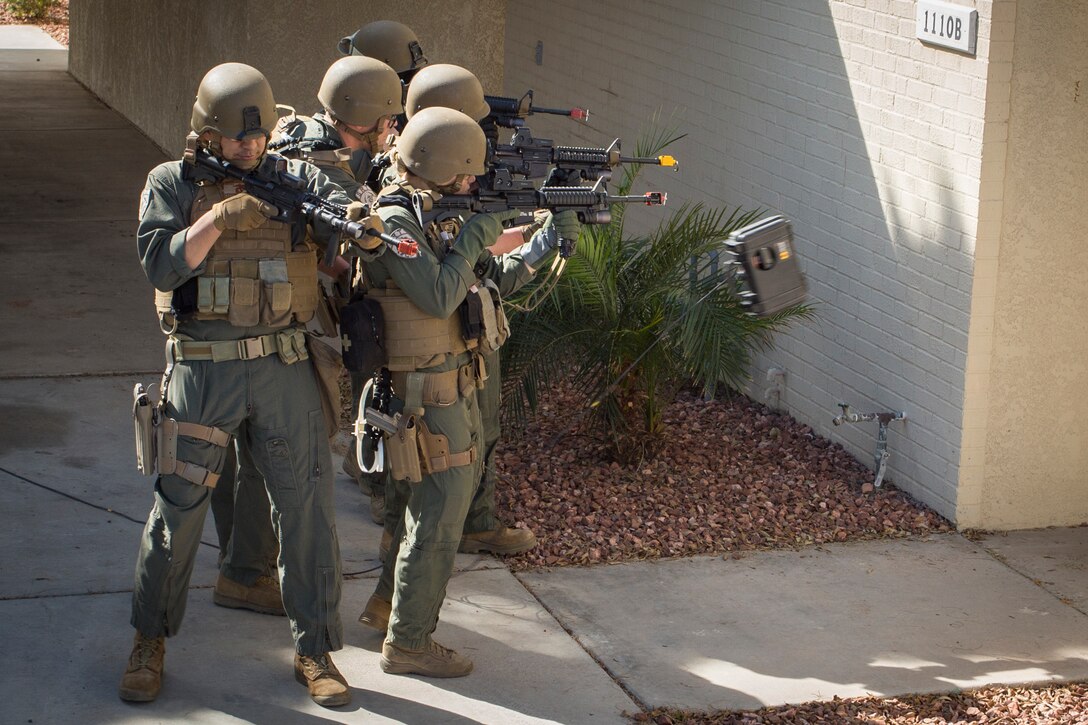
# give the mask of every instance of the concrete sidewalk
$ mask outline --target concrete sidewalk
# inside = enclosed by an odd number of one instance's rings
[[[214,527],[207,523],[183,633],[168,641],[165,685],[157,702],[143,706],[122,703],[115,692],[132,641],[128,610],[138,537],[151,504],[151,481],[134,471],[130,410],[133,382],[153,383],[162,367],[162,336],[155,323],[150,290],[136,260],[133,237],[138,196],[148,169],[164,159],[156,146],[67,75],[62,50],[0,50],[0,172],[14,180],[0,197],[0,338],[5,342],[0,368],[0,624],[10,655],[0,665],[0,697],[6,722],[189,722],[617,723],[644,707],[744,708],[870,693],[935,692],[987,684],[1088,678],[1088,528],[1024,532],[973,543],[958,535],[837,545],[803,550],[513,574],[493,557],[459,556],[436,638],[475,659],[476,670],[470,677],[447,681],[384,675],[377,664],[380,636],[355,621],[374,585],[379,528],[369,521],[364,500],[342,474],[337,480],[338,527],[347,575],[342,609],[347,645],[335,660],[356,691],[350,708],[329,711],[313,704],[291,675],[291,641],[286,620],[212,606],[210,588],[215,576]],[[0,48],[12,48],[9,32],[0,26]]]

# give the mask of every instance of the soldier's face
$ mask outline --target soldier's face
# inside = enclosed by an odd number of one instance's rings
[[[436,185],[443,194],[467,194],[471,192],[476,183],[476,177],[468,174],[463,174],[452,177],[445,183]]]
[[[266,136],[261,135],[241,140],[237,140],[221,136],[221,147],[224,160],[242,169],[248,170],[256,166],[265,150],[267,142]]]
[[[342,136],[345,145],[354,150],[365,149],[371,153],[379,153],[387,151],[389,147],[387,141],[389,136],[396,133],[395,116],[383,116],[373,125],[366,127],[339,122],[355,133]],[[366,139],[367,134],[375,133],[374,140]]]

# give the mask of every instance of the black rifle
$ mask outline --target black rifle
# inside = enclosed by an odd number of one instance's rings
[[[555,213],[568,210],[574,210],[582,224],[607,224],[611,222],[611,204],[641,203],[648,205],[665,205],[668,195],[663,192],[651,192],[641,195],[611,195],[605,187],[605,180],[600,178],[594,186],[544,187],[538,189],[527,186],[530,182],[518,182],[519,188],[507,190],[479,189],[469,195],[445,195],[433,203],[431,220],[436,221],[468,211],[479,213],[488,213],[509,210],[520,210],[530,214],[537,209],[548,209]],[[560,239],[560,254],[565,258],[573,254],[573,240]]]
[[[286,171],[287,159],[269,153],[255,169],[247,171],[218,158],[206,149],[197,144],[195,134],[191,134],[183,158],[184,162],[196,171],[217,182],[225,178],[233,178],[243,183],[246,193],[275,206],[277,211],[272,220],[295,225],[301,229],[308,222],[323,222],[340,234],[357,240],[367,236],[377,237],[395,249],[402,246],[400,241],[358,222],[348,220],[346,207],[331,202],[307,190],[305,179]],[[339,250],[339,243],[328,243],[326,247],[325,266],[331,267]]]
[[[546,178],[545,187],[577,186],[583,181],[594,183],[601,179],[610,180],[616,165],[627,163],[656,165],[678,169],[675,157],[665,155],[650,157],[622,156],[620,148],[620,139],[616,139],[608,148],[568,146],[556,146],[551,139],[534,138],[529,128],[523,126],[515,131],[509,144],[495,144],[490,152],[489,167],[484,179],[479,180],[481,185],[497,190],[516,189],[515,175],[527,179]]]
[[[534,114],[544,114],[564,116],[587,123],[590,115],[588,109],[576,108],[568,109],[546,108],[538,107],[533,105],[533,91],[529,90],[520,98],[485,95],[484,99],[490,107],[490,112],[480,123],[486,127],[492,125],[507,128],[516,128],[521,127],[527,117]]]

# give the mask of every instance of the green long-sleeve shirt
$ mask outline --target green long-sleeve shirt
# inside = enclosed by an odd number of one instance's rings
[[[149,281],[158,290],[171,291],[204,272],[204,263],[193,269],[186,263],[184,253],[192,206],[198,193],[198,187],[194,181],[183,178],[183,161],[171,161],[159,165],[150,172],[141,196],[137,234],[137,249],[141,265]],[[267,332],[270,328],[263,327],[237,328],[223,320],[182,322],[178,328],[198,339],[238,339]],[[306,180],[306,189],[341,206],[350,202],[342,190],[312,164],[291,160],[286,170]],[[322,243],[335,238],[335,231],[319,222],[315,228],[315,237]]]

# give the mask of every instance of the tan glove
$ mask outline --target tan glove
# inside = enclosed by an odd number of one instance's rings
[[[360,202],[351,202],[347,208],[347,216],[350,221],[355,221],[378,232],[384,232],[384,228],[380,217],[376,214],[371,214],[368,206]],[[382,245],[382,241],[378,236],[365,235],[360,239],[353,241],[356,245],[366,251],[374,250]]]
[[[271,217],[277,215],[277,210],[275,206],[246,193],[239,193],[213,205],[211,210],[214,226],[221,231],[228,229],[240,231],[250,231],[260,226]]]
[[[346,208],[346,217],[348,221],[359,221],[364,217],[368,215],[369,211],[367,205],[359,201],[351,201]]]

